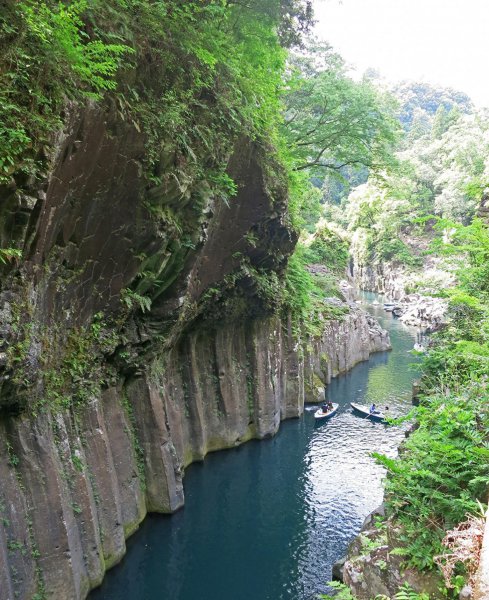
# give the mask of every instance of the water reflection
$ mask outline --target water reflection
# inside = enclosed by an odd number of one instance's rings
[[[413,374],[408,365],[416,360],[409,352],[416,338],[416,330],[404,326],[378,307],[369,307],[390,330],[394,351],[378,354],[332,382],[327,391],[328,400],[340,403],[338,415],[317,427],[311,410],[301,419],[283,423],[279,434],[271,440],[248,443],[236,449],[209,455],[204,463],[192,465],[185,476],[186,507],[172,516],[150,516],[128,544],[128,553],[122,564],[109,572],[102,587],[90,594],[91,600],[197,600],[308,600],[314,593],[326,591],[333,563],[344,554],[349,542],[357,533],[366,515],[378,506],[382,499],[382,478],[385,472],[369,455],[376,450],[394,456],[403,435],[402,427],[391,427],[355,416],[351,411],[349,402],[367,403],[374,401],[380,406],[389,405],[391,414],[403,414],[409,410]]]

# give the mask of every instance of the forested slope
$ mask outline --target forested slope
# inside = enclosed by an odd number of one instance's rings
[[[82,598],[124,554],[126,539],[149,511],[172,512],[183,503],[182,477],[185,466],[213,450],[276,434],[281,419],[302,414],[305,393],[313,400],[330,377],[389,344],[385,334],[347,303],[337,283],[361,261],[374,267],[388,262],[411,268],[416,280],[428,246],[441,230],[438,253],[450,256],[450,274],[463,286],[451,293],[452,320],[426,361],[418,447],[405,455],[405,461],[441,457],[423,442],[438,443],[442,456],[452,459],[449,483],[442,485],[431,461],[416,474],[408,463],[385,463],[397,476],[388,481],[390,516],[403,525],[409,563],[420,568],[431,567],[445,529],[457,523],[487,491],[487,414],[481,409],[486,377],[486,226],[478,221],[467,228],[486,186],[487,114],[474,112],[464,94],[423,91],[430,103],[409,97],[399,112],[394,97],[368,78],[353,82],[343,61],[329,46],[306,39],[312,22],[311,3],[305,0],[197,1],[79,0],[63,3],[6,0],[0,18],[0,588],[7,598]],[[416,475],[430,479],[428,503],[422,494],[406,506],[405,495],[420,488]],[[412,522],[425,518],[427,535],[413,540]],[[471,267],[456,273],[456,255]]]

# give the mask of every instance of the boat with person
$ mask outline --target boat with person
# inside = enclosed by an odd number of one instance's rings
[[[367,417],[372,420],[378,422],[385,422],[386,417],[380,410],[374,410],[372,413],[369,406],[353,403],[349,403],[353,409],[354,413],[358,414],[362,416]]]
[[[324,405],[319,408],[315,411],[314,416],[316,420],[326,420],[333,416],[337,412],[339,405],[338,403],[331,403],[329,408],[325,411],[323,408]]]

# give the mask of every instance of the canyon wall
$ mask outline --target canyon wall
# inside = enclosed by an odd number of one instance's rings
[[[393,268],[388,265],[381,264],[375,265],[362,265],[355,262],[352,268],[352,276],[356,284],[360,289],[386,295],[391,300],[397,301],[402,299],[406,295],[405,284],[404,269],[400,268]]]
[[[0,265],[0,600],[81,599],[102,580],[105,571],[122,558],[126,540],[149,511],[173,512],[183,505],[183,468],[210,452],[277,433],[281,419],[301,415],[306,392],[313,401],[320,396],[313,382],[327,383],[331,377],[388,345],[388,339],[357,309],[338,321],[325,321],[323,339],[310,343],[307,350],[292,334],[292,322],[281,302],[281,279],[297,238],[289,220],[285,178],[266,143],[238,137],[223,150],[228,176],[236,184],[236,195],[225,201],[194,166],[207,160],[204,146],[192,158],[162,142],[160,159],[150,175],[145,162],[147,137],[114,100],[67,106],[62,130],[52,140],[44,178],[14,177],[0,188],[0,246],[20,248],[23,257]]]
[[[445,324],[448,305],[447,301],[439,297],[435,297],[439,289],[448,287],[454,283],[453,275],[436,267],[436,260],[430,259],[426,260],[425,264],[416,271],[408,270],[401,265],[394,265],[389,263],[373,265],[352,265],[351,274],[356,286],[363,290],[374,292],[384,295],[386,301],[393,304],[393,314],[403,322],[408,325],[436,330]],[[412,291],[415,289],[421,289],[423,293]]]
[[[368,359],[369,355],[373,352],[389,350],[391,348],[389,334],[383,330],[375,319],[363,311],[350,304],[348,313],[342,319],[325,322],[322,336],[318,339],[314,340],[305,355],[305,379],[306,401],[316,401],[324,392],[324,387],[330,382],[332,378],[351,369],[357,363]]]
[[[148,372],[107,388],[100,395],[78,407],[56,412],[49,410],[38,416],[9,416],[0,421],[0,478],[0,597],[4,600],[38,597],[72,599],[84,598],[90,589],[100,583],[106,570],[119,561],[125,553],[125,539],[134,532],[148,511],[171,512],[182,506],[184,501],[182,481],[185,466],[196,460],[202,460],[207,452],[235,446],[251,438],[264,438],[277,433],[281,419],[299,416],[303,410],[304,380],[332,375],[332,370],[345,370],[368,355],[369,351],[386,349],[386,335],[367,335],[370,326],[367,317],[358,311],[341,322],[331,323],[319,347],[322,353],[313,361],[314,373],[305,364],[286,328],[275,316],[237,325],[225,326],[210,332],[190,334],[173,349],[156,361]],[[359,333],[364,336],[353,354],[345,342]]]

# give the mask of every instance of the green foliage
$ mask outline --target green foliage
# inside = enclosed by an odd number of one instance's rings
[[[143,313],[145,312],[149,312],[151,308],[151,300],[149,297],[141,295],[128,288],[121,291],[121,302],[130,310],[140,309]]]
[[[448,111],[442,103],[438,108],[433,120],[431,131],[432,138],[438,139],[449,130],[452,125],[457,122],[461,115],[460,111],[457,105],[452,106]]]
[[[99,98],[104,90],[115,89],[116,85],[114,78],[122,58],[131,49],[122,44],[108,44],[99,39],[90,40],[84,29],[84,24],[81,17],[87,10],[89,6],[88,0],[72,0],[68,6],[47,1],[37,2],[26,0],[19,4],[27,35],[31,37],[38,50],[53,67],[57,62],[58,76],[63,75],[73,80],[73,84],[82,88],[90,97]]]
[[[473,106],[471,100],[465,93],[449,88],[445,88],[437,87],[425,82],[402,82],[392,90],[399,102],[399,118],[404,128],[408,131],[412,131],[416,125],[423,116],[429,123],[437,114],[442,108],[445,114],[449,114],[454,108],[463,113],[471,112]]]
[[[405,442],[405,450],[397,460],[375,455],[390,473],[386,485],[388,514],[400,525],[398,537],[400,545],[398,553],[404,555],[408,564],[421,569],[434,567],[433,556],[444,553],[441,543],[446,531],[465,520],[466,514],[479,514],[479,502],[486,502],[489,489],[489,313],[486,305],[489,274],[484,263],[487,255],[489,232],[483,223],[477,220],[469,227],[456,226],[452,231],[450,252],[463,251],[464,262],[459,275],[460,285],[448,293],[450,305],[448,326],[434,337],[435,344],[430,348],[422,365],[424,397],[416,415],[419,426]]]
[[[22,254],[20,250],[12,248],[8,248],[2,249],[0,247],[0,263],[4,264],[8,262],[12,262],[21,258]]]
[[[72,454],[71,459],[73,465],[76,470],[77,471],[81,473],[84,471],[84,467],[83,462],[77,454]]]
[[[328,582],[328,586],[336,590],[334,597],[337,600],[356,600],[356,597],[352,593],[349,587],[341,582],[335,581]],[[325,600],[328,600],[332,597],[329,595],[318,594],[318,598]]]
[[[274,140],[281,115],[280,95],[286,54],[284,48],[298,43],[312,23],[311,1],[307,0],[254,0],[244,3],[231,0],[156,2],[149,0],[73,0],[64,4],[53,0],[15,2],[8,0],[0,20],[0,183],[42,173],[47,161],[48,150],[67,113],[89,99],[102,103],[109,94],[122,118],[145,132],[147,139],[145,158],[146,174],[159,189],[155,196],[185,196],[190,179],[228,203],[236,193],[236,186],[225,172],[230,153],[239,136]]]
[[[388,514],[393,515],[401,526],[398,539],[408,564],[419,569],[433,568],[433,556],[444,552],[440,543],[446,530],[461,522],[467,513],[476,513],[479,509],[477,499],[485,500],[489,489],[489,475],[487,468],[489,457],[489,413],[486,406],[488,396],[487,383],[471,383],[458,393],[431,395],[417,411],[419,427],[406,441],[405,450],[397,461],[375,454],[392,476],[387,478],[386,489]]]
[[[412,268],[420,265],[420,259],[415,244],[408,244],[407,241],[414,228],[413,223],[419,211],[424,209],[421,190],[409,177],[410,171],[406,163],[400,163],[397,168],[381,180],[370,178],[367,183],[359,186],[351,192],[336,218],[342,226],[348,228],[352,241],[352,253],[357,264],[377,264],[383,262],[390,262],[408,266]]]
[[[82,17],[89,8],[88,0],[75,0],[67,5],[49,0],[41,2],[30,0],[19,2],[8,0],[0,16],[0,49],[2,53],[0,64],[0,182],[7,182],[11,176],[19,171],[36,174],[39,168],[38,153],[41,145],[47,142],[60,124],[60,112],[67,98],[100,98],[103,91],[116,88],[114,77],[125,55],[131,51],[126,44],[108,42],[94,32],[88,36]]]
[[[367,166],[373,171],[385,168],[393,159],[392,147],[396,139],[396,122],[393,115],[393,106],[387,97],[383,97],[369,82],[355,82],[346,75],[346,67],[341,59],[328,45],[310,46],[307,55],[293,56],[291,60],[292,72],[285,97],[286,113],[283,131],[295,158],[295,170],[307,169],[309,173],[323,175],[329,171],[340,172],[347,164],[358,167]]]
[[[404,583],[398,591],[394,596],[393,600],[429,600],[429,595],[425,593],[418,593],[413,590],[409,585],[410,584]]]
[[[397,461],[377,455],[375,456],[394,476],[387,479],[386,489],[388,511],[403,528],[398,537],[409,564],[419,569],[433,568],[433,556],[442,553],[441,541],[446,530],[462,521],[467,512],[477,512],[479,508],[476,499],[485,500],[489,486],[489,474],[487,468],[489,453],[487,446],[489,427],[489,412],[483,407],[488,398],[486,384],[472,384],[461,393],[448,395],[440,394],[430,397],[426,404],[418,409],[417,418],[420,427],[405,442],[405,451]]]
[[[356,264],[391,262],[404,265],[414,272],[421,264],[421,258],[433,235],[433,221],[438,217],[445,225],[445,233],[454,228],[459,231],[461,226],[470,222],[483,195],[488,179],[486,160],[489,150],[488,136],[489,120],[487,113],[483,111],[465,114],[473,110],[465,97],[452,90],[440,90],[422,85],[418,87],[405,84],[394,91],[405,110],[401,118],[409,133],[394,150],[397,160],[386,173],[375,176],[370,175],[366,183],[360,182],[339,207],[334,204],[338,200],[331,196],[331,185],[326,181],[325,200],[329,202],[328,216],[350,232],[353,241],[352,250]],[[414,133],[415,122],[422,112],[424,121],[421,130]],[[482,271],[481,277],[471,277],[475,287],[488,280]],[[481,272],[487,263],[479,245]],[[469,241],[470,252],[475,251],[476,245]]]
[[[333,271],[340,275],[343,275],[347,266],[349,258],[349,244],[335,233],[331,228],[326,225],[320,225],[317,229],[310,245],[305,248],[304,253],[304,259],[310,263],[320,263],[326,266]]]
[[[405,582],[391,599],[394,600],[429,600],[429,595],[425,593],[417,593]],[[356,600],[356,596],[353,595],[349,587],[342,583],[335,581],[328,582],[328,586],[336,590],[334,597],[337,600]],[[391,600],[389,597],[382,595],[378,595],[371,599],[374,600]],[[323,600],[329,600],[332,596],[320,594],[317,597]]]
[[[407,244],[398,238],[389,238],[385,236],[378,241],[378,243],[372,242],[372,249],[375,247],[375,253],[377,261],[398,263],[410,266],[421,266],[422,262],[420,258],[413,255],[412,251]]]
[[[7,439],[6,444],[6,445],[8,460],[8,464],[13,468],[17,467],[19,463],[19,459],[17,455],[15,453],[9,441]]]
[[[307,267],[307,255],[303,246],[299,243],[293,255],[289,259],[285,276],[285,289],[283,293],[283,309],[291,314],[295,333],[299,339],[319,336],[324,329],[324,321],[332,319],[341,319],[349,311],[348,307],[340,302],[332,303],[326,296],[338,294],[336,276],[330,279],[319,276],[312,276]]]
[[[83,406],[94,397],[99,397],[102,388],[112,382],[114,373],[104,360],[105,355],[112,355],[117,347],[123,340],[115,321],[104,321],[102,313],[96,313],[90,325],[72,328],[67,331],[58,326],[40,331],[31,327],[24,327],[17,345],[22,344],[22,350],[16,349],[9,361],[14,367],[14,379],[17,386],[29,393],[29,409],[33,416],[48,410],[54,412]],[[32,367],[29,352],[31,345],[40,347],[41,386],[37,378],[32,380]],[[75,469],[81,467],[80,460],[74,454],[72,458]]]
[[[239,0],[227,0],[226,5],[232,7],[243,7],[248,11],[254,11],[262,20],[265,19],[277,26],[279,39],[282,46],[287,48],[299,45],[302,45],[302,36],[308,32],[313,23],[313,12],[311,0],[248,0],[245,5]]]
[[[286,303],[291,312],[294,317],[300,324],[308,322],[313,310],[313,295],[318,293],[312,277],[305,267],[304,256],[302,247],[298,246],[293,254],[289,259],[285,278],[286,288]]]
[[[460,268],[457,275],[461,287],[464,291],[484,299],[489,298],[489,235],[486,224],[480,219],[475,218],[469,226],[464,227],[459,224],[455,224],[451,223],[453,232],[450,242],[451,249],[464,257],[464,263],[463,268]],[[466,258],[468,258],[469,264],[467,264]]]

